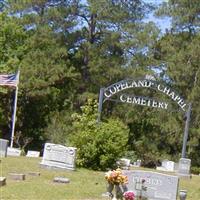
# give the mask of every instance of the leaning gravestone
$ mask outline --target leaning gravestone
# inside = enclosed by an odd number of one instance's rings
[[[67,147],[62,145],[49,143],[46,143],[45,145],[42,162],[40,164],[41,166],[49,168],[53,168],[75,170],[76,149],[77,148],[71,147]]]
[[[7,149],[7,155],[10,156],[17,156],[17,157],[21,155],[21,150],[17,148],[13,148],[9,147]]]
[[[140,196],[145,197],[149,200],[176,200],[177,198],[177,193],[179,181],[179,179],[177,176],[173,176],[149,171],[143,171],[138,170],[134,171],[124,171],[124,174],[128,176],[128,186],[127,184],[128,190],[129,190],[133,191],[137,197]]]
[[[9,141],[4,139],[0,139],[0,157],[6,157],[7,155],[7,150]]]
[[[189,178],[191,177],[190,170],[191,165],[191,161],[190,159],[182,158],[179,160],[178,170],[178,174],[180,177],[184,177]]]

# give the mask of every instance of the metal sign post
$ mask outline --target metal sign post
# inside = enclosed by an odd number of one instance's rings
[[[102,106],[103,102],[103,98],[104,88],[101,88],[100,91],[99,98],[98,111],[98,115],[97,122],[99,123],[101,119]]]
[[[189,125],[191,112],[192,107],[190,102],[188,108],[188,109],[186,113],[186,119],[184,133],[183,139],[182,154],[182,158],[186,158],[186,151],[188,136]]]

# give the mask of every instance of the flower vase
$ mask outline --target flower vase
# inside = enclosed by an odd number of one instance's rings
[[[116,186],[115,184],[115,196],[117,200],[119,200],[117,199],[123,200],[123,193],[122,189],[118,183]]]
[[[114,184],[110,183],[108,183],[107,188],[107,192],[108,192],[110,197],[114,196],[112,194],[112,192],[114,188]]]

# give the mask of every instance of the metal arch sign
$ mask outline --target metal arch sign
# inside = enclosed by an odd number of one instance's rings
[[[181,110],[185,111],[187,104],[183,98],[176,92],[174,91],[170,88],[169,87],[155,81],[146,79],[132,80],[134,79],[126,79],[128,80],[123,80],[119,82],[115,83],[111,85],[106,88],[103,88],[103,102],[107,100],[111,99],[111,97],[118,93],[127,89],[136,88],[150,88],[162,93],[166,95],[170,98],[176,103],[177,103]],[[139,97],[131,95],[125,94],[121,94],[119,98],[119,101],[125,103],[129,103],[141,105],[145,106],[156,107],[163,109],[167,109],[168,107],[168,103],[164,102],[156,101],[156,100],[144,97]]]
[[[150,78],[142,79],[128,79],[120,81],[111,85],[106,88],[101,88],[100,91],[99,97],[98,114],[99,112],[97,121],[100,122],[102,107],[103,102],[107,100],[112,100],[112,96],[116,95],[120,92],[119,101],[123,103],[135,104],[152,107],[164,109],[168,109],[168,103],[159,101],[146,97],[136,96],[128,94],[121,94],[121,92],[127,89],[134,88],[146,88],[153,89],[166,95],[177,104],[186,115],[186,119],[184,133],[182,151],[182,158],[186,158],[186,150],[188,135],[189,126],[191,111],[192,110],[191,103],[187,104],[185,100],[176,92],[169,87]]]

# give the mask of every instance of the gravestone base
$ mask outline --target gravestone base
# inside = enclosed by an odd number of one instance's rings
[[[0,187],[6,185],[6,177],[0,177]]]
[[[70,170],[71,171],[75,171],[75,168],[71,168],[63,166],[59,166],[59,167],[54,165],[39,163],[41,164],[39,164],[41,168],[46,169],[52,170],[65,171]]]
[[[181,179],[191,179],[192,177],[192,175],[190,174],[183,174],[177,173],[178,177]]]

